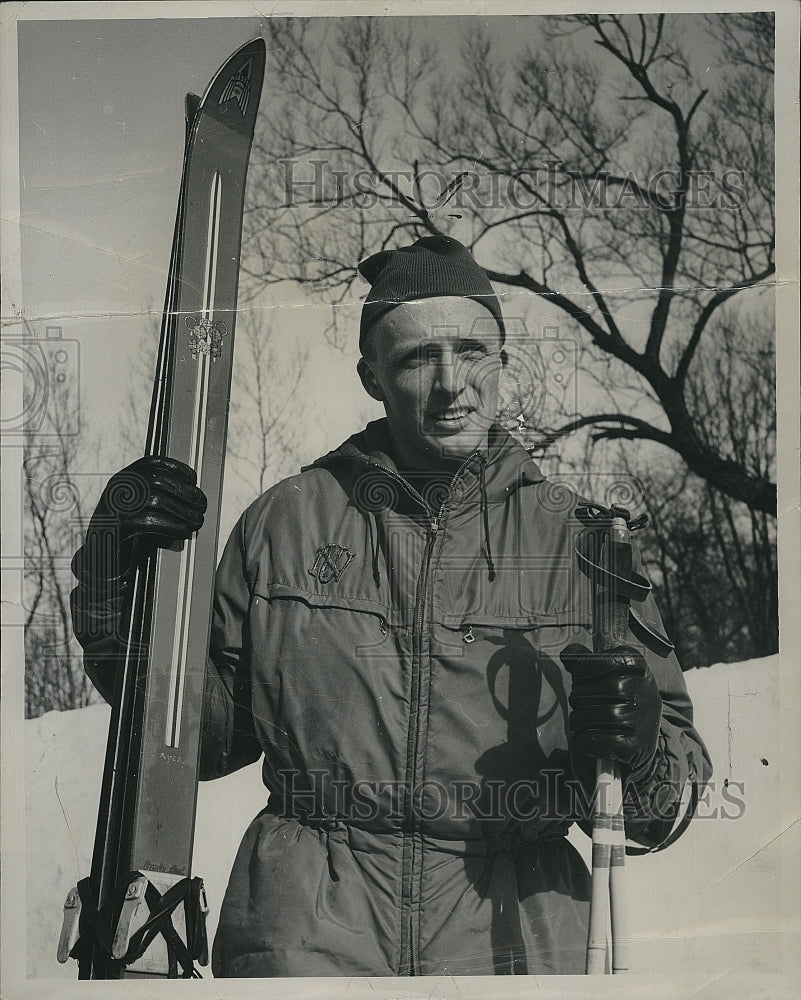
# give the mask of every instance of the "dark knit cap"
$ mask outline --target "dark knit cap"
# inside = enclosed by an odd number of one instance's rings
[[[360,349],[363,353],[366,332],[377,320],[402,302],[442,296],[459,296],[473,299],[487,308],[499,325],[502,339],[505,340],[505,329],[499,301],[484,270],[479,266],[464,246],[454,239],[443,236],[427,236],[406,247],[381,251],[358,264],[358,271],[372,286],[363,306],[360,329]]]

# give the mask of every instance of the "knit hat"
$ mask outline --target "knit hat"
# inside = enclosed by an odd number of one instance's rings
[[[402,302],[442,296],[459,296],[473,299],[488,309],[500,327],[502,339],[505,340],[505,329],[499,301],[484,270],[479,266],[464,246],[456,240],[446,236],[426,236],[409,246],[379,252],[359,263],[358,271],[372,286],[363,306],[360,329],[360,349],[363,353],[366,333],[377,320]]]

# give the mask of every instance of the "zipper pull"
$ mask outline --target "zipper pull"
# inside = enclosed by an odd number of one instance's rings
[[[379,628],[382,635],[387,635],[387,624],[385,619],[383,616],[379,616]]]
[[[472,625],[467,630],[463,636],[463,642],[469,644],[475,642],[475,637],[473,634]]]
[[[436,535],[439,525],[439,517],[437,516],[432,518],[431,523],[431,534]]]

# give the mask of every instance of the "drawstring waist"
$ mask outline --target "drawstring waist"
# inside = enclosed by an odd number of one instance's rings
[[[561,840],[566,836],[571,825],[568,820],[552,820],[510,821],[502,828],[488,826],[481,829],[479,836],[468,838],[441,838],[423,832],[423,841],[426,849],[433,852],[464,857],[482,857],[490,859],[513,855]],[[397,838],[403,833],[397,826],[373,827],[356,824],[341,816],[325,816],[295,807],[272,792],[269,801],[261,814],[273,816],[325,834],[339,833],[356,834],[364,838]]]

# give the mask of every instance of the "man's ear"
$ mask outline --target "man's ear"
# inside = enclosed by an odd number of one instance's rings
[[[380,402],[384,402],[384,394],[370,362],[362,356],[357,363],[357,371],[365,391],[374,399]]]

